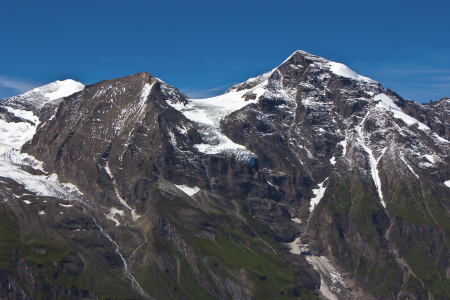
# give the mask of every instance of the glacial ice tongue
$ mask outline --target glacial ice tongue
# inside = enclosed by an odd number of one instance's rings
[[[233,91],[216,97],[201,99],[189,99],[188,104],[184,105],[167,101],[167,103],[181,112],[189,119],[198,123],[198,131],[207,143],[195,145],[200,152],[208,154],[216,154],[221,153],[226,154],[230,154],[241,160],[252,163],[256,157],[253,153],[245,148],[245,146],[237,144],[224,135],[220,127],[221,120],[226,116],[233,112],[242,108],[252,103],[256,103],[258,99],[246,101],[242,96],[248,91],[243,91],[237,92]]]

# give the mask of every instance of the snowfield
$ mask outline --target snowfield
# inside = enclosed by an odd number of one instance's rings
[[[349,78],[360,81],[373,81],[373,80],[367,77],[362,76],[358,74],[345,65],[340,63],[329,61],[330,71],[337,75]]]
[[[257,99],[245,101],[243,97],[247,91],[234,92],[234,91],[216,97],[201,99],[188,99],[188,104],[184,105],[180,103],[173,103],[167,100],[167,103],[179,111],[190,120],[197,123],[199,132],[207,143],[195,145],[200,152],[208,154],[231,153],[241,160],[251,162],[256,156],[242,145],[237,144],[233,142],[227,137],[223,133],[220,126],[224,117],[252,103],[256,103]]]
[[[57,197],[68,200],[77,200],[76,196],[81,194],[75,186],[70,184],[61,183],[56,174],[46,174],[42,170],[42,163],[26,153],[21,153],[22,146],[33,137],[39,124],[39,118],[30,111],[4,106],[8,111],[17,117],[22,118],[25,122],[10,122],[0,119],[0,172],[1,176],[8,177],[23,185],[30,191],[35,193],[40,196],[50,196]],[[67,96],[84,88],[81,83],[71,80],[57,81],[43,87],[35,89],[24,94],[29,96],[37,93],[39,97],[35,104],[39,107],[48,102],[63,97]],[[32,175],[21,168],[26,165],[41,171],[46,175]],[[42,90],[51,90],[42,97]]]
[[[53,100],[69,96],[84,89],[84,85],[79,82],[75,81],[71,79],[66,79],[68,80],[60,81],[56,81],[55,84],[59,86],[57,90],[47,93],[43,94],[50,100]]]
[[[185,185],[174,185],[179,189],[183,191],[183,192],[191,197],[195,194],[200,191],[200,188],[196,186],[192,187],[189,187]]]

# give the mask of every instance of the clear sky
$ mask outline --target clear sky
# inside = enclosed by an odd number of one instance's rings
[[[178,88],[190,97],[203,97],[221,94],[230,86],[266,72],[277,66],[296,50],[302,50],[345,64],[358,73],[378,81],[385,87],[394,90],[403,97],[420,102],[450,97],[450,1],[380,0],[334,1],[265,1],[228,0],[224,1],[171,0],[157,1],[100,1],[92,0],[40,1],[17,0],[2,2],[0,10],[0,98],[16,95],[43,84],[69,78],[88,84],[145,71]]]

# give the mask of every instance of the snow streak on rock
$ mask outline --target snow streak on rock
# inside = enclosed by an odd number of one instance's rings
[[[400,157],[404,163],[413,174],[419,179],[419,177],[414,171],[412,168],[406,161],[402,155],[401,153],[400,156]]]
[[[363,120],[356,129],[358,133],[358,139],[359,143],[368,155],[369,157],[372,177],[378,192],[378,194],[380,201],[384,208],[386,208],[386,205],[383,199],[383,196],[381,187],[381,183],[377,167],[379,161],[386,150],[387,149],[384,149],[383,154],[378,157],[378,159],[375,159],[374,155],[371,149],[366,145],[364,141],[363,128],[364,123],[366,119],[370,113],[370,110],[369,110]]]
[[[116,208],[112,207],[109,214],[105,214],[106,218],[116,223],[115,227],[116,226],[119,226],[120,224],[116,217],[116,214],[120,216],[124,216],[124,212],[123,211]]]
[[[315,196],[315,197],[311,199],[310,204],[310,212],[312,213],[314,209],[320,201],[325,193],[326,187],[324,187],[324,183],[329,179],[327,177],[322,183],[318,184],[319,188],[318,189],[314,189],[312,190]]]
[[[114,179],[114,188],[117,199],[121,202],[120,203],[128,209],[130,210],[133,222],[140,218],[140,215],[137,214],[135,210],[136,209],[131,208],[121,196],[117,188],[117,186]]]
[[[144,297],[148,299],[154,299],[148,295],[141,287],[137,281],[131,273],[131,266],[129,266],[125,258],[119,250],[119,245],[111,238],[109,234],[105,232],[102,226],[98,223],[96,219],[88,214],[87,213],[85,209],[84,211],[85,213],[90,216],[100,231],[115,247],[115,251],[120,257],[124,265],[124,269],[123,274],[131,281],[132,285],[132,287]],[[140,246],[132,253],[132,258],[134,258],[135,251],[139,249],[142,246]],[[147,238],[145,238],[145,243],[143,244],[147,243]]]
[[[139,102],[126,108],[122,112],[118,117],[116,122],[114,126],[116,131],[116,136],[122,131],[126,124],[131,124],[141,122],[145,111],[147,98],[150,93],[153,86],[155,83],[154,81],[151,85],[146,83],[142,89],[140,97]],[[129,145],[126,144],[125,147]]]
[[[378,108],[384,108],[385,110],[393,113],[394,118],[400,119],[406,123],[406,124],[411,125],[417,124],[420,130],[430,130],[430,128],[424,124],[415,119],[416,118],[411,117],[402,111],[393,101],[390,97],[383,93],[382,93],[377,95],[372,99],[375,101],[380,101],[377,105]]]

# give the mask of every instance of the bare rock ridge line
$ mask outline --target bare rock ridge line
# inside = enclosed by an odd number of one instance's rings
[[[450,99],[421,104],[401,97],[372,79],[357,74],[346,66],[302,51],[296,51],[280,65],[266,73],[233,86],[221,96],[204,99],[189,99],[177,89],[145,72],[84,86],[72,80],[57,81],[18,96],[0,100],[0,299],[296,299],[446,299],[450,298],[450,152]]]

